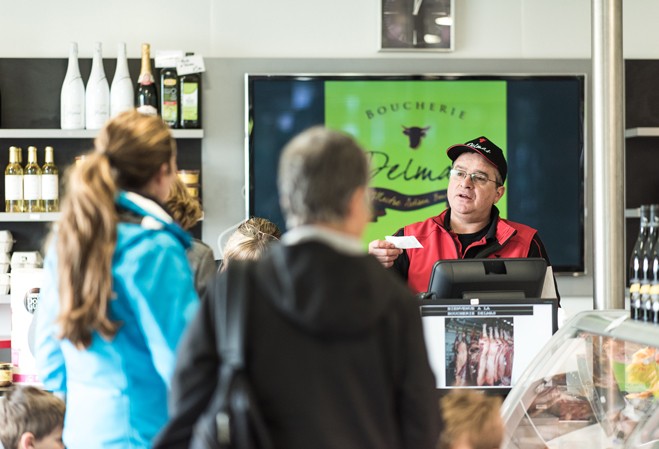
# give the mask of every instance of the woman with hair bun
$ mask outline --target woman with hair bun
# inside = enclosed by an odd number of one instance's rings
[[[177,177],[172,184],[171,190],[165,205],[174,220],[185,230],[189,231],[203,218],[203,212],[198,198],[192,196],[181,179]],[[191,245],[187,251],[187,257],[193,272],[195,287],[200,297],[202,297],[207,283],[213,276],[216,272],[216,263],[214,258],[213,251],[209,246],[199,239],[192,238]]]
[[[67,408],[63,438],[67,448],[149,448],[153,438],[167,420],[167,397],[175,360],[175,351],[184,328],[196,311],[199,303],[186,253],[191,238],[162,207],[176,175],[176,145],[169,129],[159,117],[145,116],[133,110],[121,114],[105,124],[94,141],[95,149],[67,173],[66,193],[63,199],[61,217],[53,229],[46,256],[35,340],[35,354],[39,375],[46,389],[65,395]]]
[[[230,260],[259,260],[273,242],[278,241],[282,235],[281,231],[276,224],[264,218],[258,217],[252,217],[241,223],[228,240],[223,250],[223,259],[219,270],[224,272],[227,268]]]

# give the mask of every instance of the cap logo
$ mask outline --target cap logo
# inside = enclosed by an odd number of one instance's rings
[[[468,146],[478,150],[481,150],[489,154],[491,153],[491,150],[474,142],[468,142],[470,143],[466,143],[465,146]]]

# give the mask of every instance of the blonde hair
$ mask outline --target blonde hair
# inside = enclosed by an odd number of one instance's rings
[[[183,182],[177,176],[171,187],[170,193],[165,205],[175,221],[184,229],[189,230],[202,218],[203,212],[199,200],[191,195]]]
[[[272,241],[278,240],[281,236],[281,232],[277,225],[266,219],[258,217],[252,217],[241,224],[228,239],[223,252],[222,270],[225,270],[228,265],[230,260],[256,260],[260,258]]]
[[[65,408],[65,404],[63,400],[39,388],[30,386],[14,386],[5,392],[3,397],[0,397],[0,441],[3,447],[10,449],[17,449],[22,435],[28,432],[33,434],[36,440],[41,440],[59,427],[63,427]]]
[[[440,400],[441,413],[444,424],[444,428],[440,436],[437,449],[451,449],[455,443],[465,438],[472,449],[495,449],[500,447],[503,436],[503,423],[500,416],[501,398],[497,396],[489,396],[483,393],[469,390],[453,390]]]
[[[61,329],[60,337],[68,339],[78,348],[87,348],[91,344],[92,332],[97,331],[106,338],[114,337],[120,323],[110,321],[107,313],[108,303],[112,295],[112,260],[116,244],[118,216],[115,206],[115,197],[119,189],[139,191],[157,174],[163,165],[170,166],[171,159],[176,153],[176,146],[169,129],[159,117],[140,114],[135,109],[123,113],[106,123],[94,141],[95,149],[67,172],[66,194],[63,199],[61,217],[55,230],[59,280],[60,312],[58,319]]]

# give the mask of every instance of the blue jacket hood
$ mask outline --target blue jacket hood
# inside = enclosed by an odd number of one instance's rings
[[[186,250],[192,245],[192,238],[190,234],[173,221],[172,217],[156,202],[143,196],[132,192],[120,191],[117,196],[116,201],[117,206],[130,212],[142,217],[140,224],[141,230],[166,230],[182,243]],[[117,249],[128,241],[123,239],[117,243]]]

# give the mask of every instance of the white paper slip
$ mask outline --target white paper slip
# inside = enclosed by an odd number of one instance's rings
[[[385,239],[390,242],[394,244],[398,248],[402,249],[417,248],[423,248],[419,241],[417,240],[415,236],[386,236]]]

